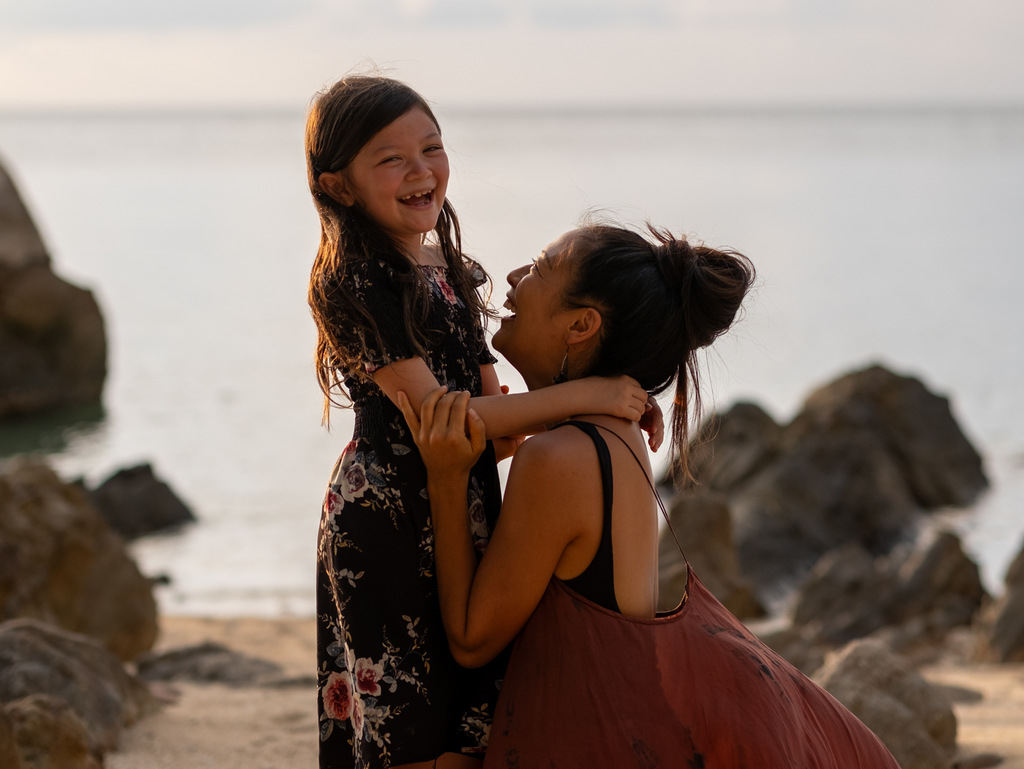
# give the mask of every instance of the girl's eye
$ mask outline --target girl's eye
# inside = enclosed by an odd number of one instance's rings
[[[424,152],[435,152],[443,150],[443,146],[439,145],[433,145],[426,148]]]

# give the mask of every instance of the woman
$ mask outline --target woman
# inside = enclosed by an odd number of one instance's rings
[[[482,560],[475,559],[467,524],[466,491],[469,470],[483,446],[484,425],[464,394],[438,391],[426,399],[418,417],[404,398],[398,398],[427,467],[442,617],[455,660],[469,667],[485,664],[518,635],[492,726],[485,766],[618,767],[897,767],[877,738],[831,697],[763,645],[709,595],[691,572],[685,599],[675,611],[657,617],[657,498],[640,430],[628,420],[585,413],[525,441],[514,457],[497,526]],[[685,476],[688,421],[700,415],[697,353],[730,327],[755,276],[751,264],[741,254],[693,245],[652,228],[653,240],[623,228],[590,225],[561,236],[532,264],[509,274],[508,315],[492,343],[518,369],[530,390],[589,374],[628,374],[653,394],[675,383],[672,444]]]

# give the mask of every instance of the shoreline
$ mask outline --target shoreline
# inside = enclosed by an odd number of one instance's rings
[[[280,687],[232,687],[221,684],[178,682],[153,687],[175,700],[123,731],[119,749],[105,756],[107,769],[269,769],[273,767],[316,767],[317,757],[316,693],[311,684]],[[972,760],[963,766],[1024,769],[1024,663],[1002,664],[943,663],[924,666],[920,671],[931,683],[943,686],[952,699],[958,724],[957,744],[962,758]],[[162,651],[212,640],[238,652],[277,663],[288,676],[311,678],[315,670],[315,618],[212,618],[181,616],[160,616],[161,633],[154,651]]]

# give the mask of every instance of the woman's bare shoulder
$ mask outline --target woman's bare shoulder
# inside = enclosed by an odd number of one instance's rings
[[[587,435],[578,429],[569,427],[560,427],[530,436],[516,451],[512,464],[513,469],[518,465],[535,473],[558,476],[566,473],[567,468],[576,469],[580,466],[591,464],[581,460],[596,454],[592,441]]]

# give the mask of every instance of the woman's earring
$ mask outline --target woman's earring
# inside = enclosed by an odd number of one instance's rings
[[[568,346],[558,374],[552,378],[552,384],[559,384],[568,381]]]

